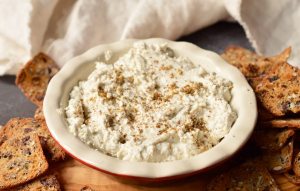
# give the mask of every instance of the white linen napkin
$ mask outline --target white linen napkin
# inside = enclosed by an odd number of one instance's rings
[[[48,53],[61,67],[69,59],[99,44],[111,42],[127,38],[140,38],[161,37],[169,39],[175,39],[220,21],[228,19],[230,15],[243,26],[249,39],[253,46],[259,53],[270,55],[279,53],[288,46],[293,47],[292,64],[300,66],[300,38],[296,35],[300,33],[300,28],[297,23],[300,19],[300,1],[294,0],[277,1],[269,0],[152,0],[67,0],[60,1],[55,0],[0,0],[0,75],[7,74],[15,74],[18,68],[37,52],[42,51]]]

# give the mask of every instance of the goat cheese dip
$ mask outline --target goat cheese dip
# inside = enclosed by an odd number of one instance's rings
[[[230,105],[232,84],[233,83],[213,73],[208,73],[197,63],[193,63],[187,58],[175,55],[174,51],[165,44],[150,44],[138,42],[124,55],[112,64],[96,61],[96,68],[85,81],[81,81],[72,90],[65,112],[69,131],[85,143],[101,152],[119,159],[133,161],[160,162],[188,159],[213,147],[228,133],[237,117],[236,113]]]

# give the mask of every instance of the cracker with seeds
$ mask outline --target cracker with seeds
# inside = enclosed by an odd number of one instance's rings
[[[48,168],[48,164],[43,152],[38,136],[34,135],[29,136],[21,136],[9,139],[3,143],[0,147],[0,164],[1,168],[0,173],[0,190],[10,188],[21,184],[29,181],[37,177],[45,172]]]
[[[254,131],[252,138],[256,144],[258,146],[262,149],[266,149],[271,151],[275,151],[280,150],[295,133],[294,131],[289,129],[285,130],[277,129],[269,129],[265,130],[258,130]]]
[[[265,125],[269,127],[280,128],[285,128],[300,129],[300,119],[275,119],[268,121],[264,122]]]
[[[59,191],[61,190],[60,185],[55,175],[48,175],[43,177],[42,177],[32,181],[24,185],[20,186],[17,188],[12,189],[12,191],[30,191],[34,190],[49,191]]]
[[[265,163],[266,163],[268,169],[274,173],[281,173],[286,172],[292,168],[293,152],[293,140],[291,140],[283,147],[280,150],[276,151],[269,151],[263,154],[262,158]]]
[[[47,151],[50,155],[51,160],[56,161],[57,161],[65,159],[66,155],[65,151],[60,147],[52,137],[49,131],[46,123],[45,120],[40,120],[41,126],[41,132],[38,132],[38,135],[42,135],[39,137],[41,138],[41,142],[45,142],[45,147]],[[47,132],[47,134],[44,133]]]
[[[250,161],[242,164],[222,174],[215,177],[209,184],[207,188],[208,191],[217,191],[238,190],[255,190],[259,191],[268,190],[280,190],[277,185],[275,181],[266,168],[258,162]]]
[[[264,76],[260,82],[254,89],[258,98],[261,102],[264,107],[275,116],[283,116],[289,114],[293,114],[300,113],[300,70],[297,68],[292,66],[287,63],[280,63],[273,65],[271,70]]]
[[[27,135],[36,134],[39,136],[42,146],[45,151],[45,153],[51,160],[56,161],[60,160],[65,158],[65,153],[63,150],[55,141],[51,136],[46,124],[45,120],[36,120],[32,118],[14,118],[10,120],[9,120],[5,126],[3,127],[2,132],[3,136],[0,135],[0,137],[9,138],[16,136],[22,136]]]
[[[291,48],[288,48],[284,50],[281,54],[271,57],[269,57],[261,56],[251,51],[241,47],[235,46],[228,46],[224,52],[221,56],[222,56],[224,60],[238,68],[244,75],[247,78],[253,78],[265,74],[274,63],[285,62],[286,62],[291,52]]]
[[[22,68],[18,73],[16,77],[16,84],[30,101],[39,106],[43,105],[42,104],[47,87],[50,80],[58,71],[59,69],[58,67],[51,58],[43,53],[39,53]]]

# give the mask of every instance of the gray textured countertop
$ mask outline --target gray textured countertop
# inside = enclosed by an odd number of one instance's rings
[[[221,53],[227,45],[234,44],[239,45],[248,48],[252,48],[245,36],[243,29],[238,24],[234,23],[229,23],[221,22],[192,34],[179,39],[181,41],[186,41],[194,43],[202,48]],[[15,117],[32,117],[36,107],[32,103],[28,101],[18,88],[14,85],[15,77],[11,76],[4,76],[0,78],[0,125],[5,124],[10,118]]]

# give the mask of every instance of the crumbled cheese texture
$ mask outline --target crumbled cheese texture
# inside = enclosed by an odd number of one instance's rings
[[[213,147],[228,133],[237,117],[230,104],[232,83],[214,73],[208,73],[197,63],[193,63],[187,58],[175,55],[174,51],[165,44],[154,44],[136,43],[128,52],[111,65],[101,62],[96,62],[96,68],[90,75],[86,81],[81,81],[71,91],[68,105],[65,109],[69,131],[90,146],[106,154],[123,160],[136,161],[158,162],[171,161],[190,158]]]

